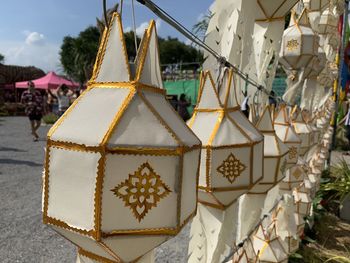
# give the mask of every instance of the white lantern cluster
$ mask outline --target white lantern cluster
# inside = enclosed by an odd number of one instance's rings
[[[337,19],[334,15],[330,9],[330,7],[327,7],[322,13],[319,21],[318,28],[317,32],[320,34],[330,34],[336,32],[337,32],[337,27],[338,23]]]
[[[179,232],[182,227],[196,214],[197,187],[199,160],[201,145],[200,141],[184,123],[166,99],[162,84],[155,22],[151,21],[150,25],[144,36],[136,62],[136,75],[132,75],[129,66],[120,17],[115,13],[109,28],[105,30],[96,61],[92,78],[87,89],[73,104],[49,131],[46,153],[43,201],[43,221],[79,247],[79,254],[92,261],[115,262],[134,261]]]
[[[298,111],[296,112],[296,116],[292,121],[292,123],[294,127],[296,132],[301,139],[300,154],[302,156],[308,151],[310,147],[314,144],[312,136],[313,132],[309,125],[306,123],[302,115],[302,111]]]
[[[232,70],[225,70],[222,84],[217,88],[209,71],[202,74],[199,94],[197,106],[194,111],[192,118],[188,121],[188,125],[201,140],[203,144],[202,151],[200,169],[198,201],[205,205],[221,209],[224,209],[235,201],[238,197],[251,189],[263,176],[263,137],[259,131],[250,123],[240,110],[236,97],[236,91],[234,85]]]

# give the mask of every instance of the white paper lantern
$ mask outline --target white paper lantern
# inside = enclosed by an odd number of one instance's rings
[[[302,113],[298,111],[294,120],[292,120],[292,123],[294,127],[296,132],[301,139],[300,154],[302,156],[306,153],[313,144],[314,143],[312,137],[312,130],[303,118]]]
[[[285,192],[289,193],[296,187],[302,183],[305,178],[306,174],[305,170],[303,168],[300,164],[296,164],[289,169],[287,170],[286,175],[282,182],[280,182],[280,190],[287,191]]]
[[[251,189],[248,193],[251,194],[265,194],[279,182],[284,178],[287,165],[287,160],[288,148],[277,136],[274,129],[271,117],[271,113],[269,107],[266,107],[263,112],[256,126],[264,136],[264,175],[262,180]]]
[[[237,249],[236,253],[234,253],[232,260],[229,262],[234,263],[248,263],[250,262],[247,254],[244,248],[240,248],[238,249]]]
[[[297,163],[300,149],[301,141],[299,137],[296,133],[293,126],[291,126],[291,125],[287,111],[286,106],[282,105],[275,118],[274,123],[274,127],[276,134],[283,143],[287,146],[289,151],[287,157],[287,167],[285,168],[289,168]]]
[[[317,32],[320,34],[327,34],[335,32],[337,32],[338,21],[337,20],[333,13],[331,11],[329,7],[322,12],[320,18]]]
[[[255,185],[263,177],[263,137],[259,131],[250,123],[240,110],[236,97],[236,91],[234,87],[233,76],[233,70],[225,70],[223,81],[218,93],[210,72],[206,72],[202,76],[198,102],[193,115],[188,124],[203,143],[201,159],[198,198],[201,203],[217,208],[224,209],[231,204],[241,195],[245,193]]]
[[[92,78],[87,89],[73,104],[49,131],[48,136],[45,165],[43,221],[78,246],[81,254],[95,260],[110,262],[129,261],[135,260],[178,233],[196,212],[198,169],[201,144],[199,140],[185,124],[167,101],[162,86],[156,30],[154,21],[151,22],[142,42],[136,63],[136,73],[134,77],[130,72],[119,14],[114,14],[110,27],[105,30],[96,61]]]
[[[255,251],[258,256],[259,262],[271,262],[288,263],[288,255],[282,246],[281,241],[276,232],[276,229],[274,223],[266,231],[262,225],[259,226],[253,238],[253,242]]]
[[[291,25],[284,31],[282,39],[282,49],[281,47],[279,62],[288,70],[299,70],[307,65],[318,53],[318,36],[314,34],[313,30],[311,29],[307,14],[307,10],[305,8],[300,15],[298,19],[295,18],[295,13],[292,13],[292,20]]]
[[[294,189],[293,194],[296,206],[296,212],[302,216],[303,217],[308,216],[310,213],[312,204],[312,200],[308,191],[304,186],[303,182],[300,186]]]
[[[321,12],[325,10],[329,5],[330,4],[330,0],[303,0],[305,6],[308,8],[309,12],[314,12],[318,11]]]

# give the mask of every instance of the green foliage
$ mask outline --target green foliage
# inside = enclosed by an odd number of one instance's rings
[[[50,113],[45,115],[44,114],[43,119],[44,123],[49,124],[53,124],[57,121],[59,117],[53,113]]]
[[[328,194],[328,199],[331,200],[335,200],[335,201],[340,203],[341,204],[350,193],[350,169],[348,165],[344,159],[342,159],[339,163],[331,168],[331,181],[330,181],[326,183],[321,186],[321,190]]]
[[[5,59],[5,56],[1,54],[0,55],[0,63],[4,63]]]
[[[95,59],[98,49],[98,45],[100,37],[100,34],[97,27],[90,26],[79,34],[78,37],[74,37],[68,36],[64,37],[63,42],[60,53],[60,60],[63,68],[65,72],[68,76],[82,84],[86,82],[90,78],[92,71]]]
[[[200,21],[199,21],[193,26],[192,31],[196,36],[202,39],[206,38],[205,37],[206,32],[209,24],[210,19],[212,18],[213,14],[209,9],[208,12],[204,15]]]

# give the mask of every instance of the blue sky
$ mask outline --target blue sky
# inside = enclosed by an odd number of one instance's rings
[[[5,55],[5,64],[32,65],[39,67],[46,71],[55,70],[59,71],[60,67],[58,54],[63,37],[67,35],[75,36],[89,25],[95,25],[95,18],[102,16],[102,0],[1,0],[0,31],[0,53]],[[214,0],[155,0],[154,2],[170,13],[171,15],[190,29],[209,8]],[[138,28],[138,32],[142,32],[150,19],[158,19],[147,8],[139,4],[135,1],[135,8],[136,24]],[[185,42],[187,40],[169,26],[163,21],[157,20],[158,30],[159,35],[163,37],[170,36],[177,37]],[[131,0],[124,0],[123,17],[124,29],[130,29],[132,24],[131,15]],[[118,1],[106,0],[109,7]]]

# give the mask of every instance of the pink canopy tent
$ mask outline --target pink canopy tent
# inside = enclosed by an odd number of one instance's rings
[[[36,88],[41,89],[56,89],[59,85],[64,84],[71,88],[75,88],[79,87],[79,83],[73,82],[57,75],[57,74],[53,72],[49,72],[47,75],[41,78],[31,81],[34,83]],[[27,85],[28,81],[24,81],[22,82],[16,82],[15,86],[17,87],[15,88],[26,88],[29,86]]]

